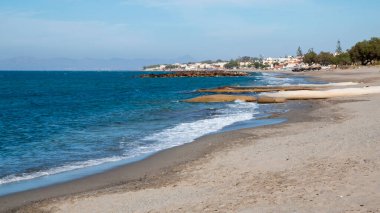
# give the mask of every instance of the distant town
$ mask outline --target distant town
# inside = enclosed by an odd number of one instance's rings
[[[303,56],[289,56],[281,58],[271,58],[273,57],[263,58],[252,57],[244,56],[246,57],[241,57],[235,60],[226,61],[220,60],[212,61],[192,62],[186,63],[164,64],[153,65],[144,67],[144,71],[196,71],[219,70],[248,70],[256,69],[270,70],[284,70],[288,69],[290,70],[296,67],[300,67],[304,65],[303,60]]]
[[[199,62],[180,63],[168,64],[161,64],[146,66],[142,70],[149,71],[205,71],[228,70],[238,70],[242,71],[249,70],[283,70],[296,71],[313,70],[328,69],[340,67],[345,67],[355,65],[373,65],[379,63],[380,38],[374,37],[369,40],[358,42],[352,47],[344,52],[338,39],[334,53],[322,51],[320,53],[316,53],[313,48],[309,49],[306,54],[303,54],[301,47],[297,47],[296,56],[288,56],[276,58],[274,57],[253,57],[247,56],[241,57],[227,61],[223,60],[218,60],[214,61],[210,60]]]

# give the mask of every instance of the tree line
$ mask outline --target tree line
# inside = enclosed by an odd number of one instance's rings
[[[333,65],[337,66],[358,65],[358,64],[365,65],[379,63],[380,61],[380,37],[374,37],[369,40],[365,40],[358,42],[352,47],[346,51],[343,51],[339,40],[336,47],[335,54],[325,51],[321,51],[319,54],[315,52],[313,48],[309,49],[307,53],[303,54],[301,47],[298,47],[296,55],[303,58],[303,62],[308,65],[319,64],[325,66]],[[239,66],[240,62],[252,62],[247,65],[248,68],[264,69],[268,67],[268,65],[263,63],[263,56],[260,55],[260,57],[254,57],[246,56],[240,57],[235,60],[230,60],[224,67],[227,69],[232,69]],[[219,59],[214,61],[210,60],[202,61],[202,63],[212,64],[213,63],[223,62],[224,60]],[[166,65],[165,69],[169,70],[178,68],[178,65]],[[159,65],[153,65],[144,67],[144,69],[149,68],[153,68],[161,66]],[[190,62],[187,64],[192,64],[195,62]]]
[[[318,55],[313,49],[309,49],[307,53],[303,55],[300,46],[297,50],[297,56],[303,56],[303,62],[310,65],[315,64],[319,64],[323,66],[333,65],[337,66],[348,65],[355,65],[359,64],[363,65],[374,64],[380,61],[380,38],[374,37],[369,40],[365,40],[358,42],[351,48],[344,52],[342,50],[340,42],[338,40],[335,55],[329,52],[321,51]]]

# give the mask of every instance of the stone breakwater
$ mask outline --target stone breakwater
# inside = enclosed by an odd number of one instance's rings
[[[235,71],[181,71],[179,72],[175,72],[156,74],[144,74],[139,77],[144,78],[167,78],[186,77],[235,77],[246,76],[249,74],[245,72]]]

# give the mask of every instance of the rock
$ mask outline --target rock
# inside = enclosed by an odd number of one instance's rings
[[[258,98],[257,101],[257,102],[261,104],[272,103],[283,103],[287,101],[285,98],[280,98],[270,97],[262,96]]]
[[[291,70],[294,72],[298,72],[309,71],[320,70],[323,68],[320,66],[310,66],[306,67],[297,67]]]
[[[206,96],[201,96],[194,98],[186,100],[184,101],[186,102],[197,103],[201,103],[220,102],[231,102],[239,100],[241,101],[250,102],[254,102],[256,101],[256,97],[248,96],[244,96],[226,95],[208,95]]]
[[[269,87],[222,87],[211,89],[203,89],[197,90],[197,92],[201,92],[218,93],[251,93],[256,92],[254,93],[269,92],[287,91],[302,90],[310,90],[319,89],[315,87],[295,86],[285,86],[273,87],[267,86]]]
[[[185,77],[234,77],[247,76],[248,74],[247,72],[233,71],[180,71],[178,72],[173,72],[158,74],[146,74],[139,76],[142,78],[166,78]]]

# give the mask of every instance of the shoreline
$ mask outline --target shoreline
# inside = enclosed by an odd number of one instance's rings
[[[236,135],[240,135],[239,130],[252,129],[269,127],[275,125],[281,125],[282,121],[268,121],[271,119],[285,120],[285,123],[288,122],[287,112],[280,115],[277,114],[254,119],[255,120],[268,120],[267,124],[265,123],[258,126],[246,127],[208,134],[197,139],[193,142],[174,147],[151,154],[139,160],[107,169],[98,173],[88,175],[71,180],[57,183],[32,189],[6,194],[0,196],[0,212],[19,208],[32,203],[47,199],[51,199],[56,197],[67,196],[116,186],[131,182],[140,182],[148,177],[155,177],[163,172],[167,173],[173,167],[179,167],[192,161],[199,159],[221,147],[225,147],[227,143],[223,138],[235,138]],[[300,109],[299,104],[288,103],[280,107],[290,110],[294,108]],[[126,171],[130,172],[127,175]]]
[[[226,131],[203,136],[190,143],[188,143],[157,152],[141,160],[112,168],[106,171],[65,182],[55,184],[34,189],[9,194],[0,196],[0,212],[28,208],[34,209],[33,205],[39,205],[39,202],[48,202],[60,197],[74,196],[88,193],[92,194],[116,192],[124,189],[133,190],[146,188],[167,183],[175,182],[175,180],[168,180],[176,177],[177,172],[193,162],[197,161],[212,153],[225,149],[236,144],[230,144],[229,140],[233,140],[240,137],[246,137],[251,135],[244,132],[262,128],[273,128],[273,126],[280,126],[289,122],[298,122],[300,118],[294,119],[293,114],[303,112],[306,113],[314,107],[309,103],[289,103],[293,106],[287,106],[290,111],[285,113],[272,115],[258,120],[273,119],[283,119],[286,121],[274,124],[267,124],[258,126]],[[154,180],[163,174],[167,180]],[[298,109],[298,112],[293,111]]]
[[[345,119],[339,110],[334,110],[330,111],[331,108],[339,108],[339,104],[355,101],[359,101],[364,98],[360,96],[354,98],[334,99],[330,100],[299,102],[307,106],[290,111],[281,116],[287,117],[288,121],[282,124],[238,130],[206,136],[202,137],[194,142],[177,147],[162,151],[144,160],[114,169],[110,171],[70,182],[7,196],[0,197],[1,211],[20,206],[21,202],[29,202],[30,196],[37,200],[45,200],[21,208],[28,210],[38,210],[42,207],[50,206],[49,202],[61,202],[65,203],[65,200],[80,200],[86,197],[96,197],[118,193],[131,192],[137,192],[152,188],[169,187],[177,184],[183,178],[181,173],[185,170],[190,173],[196,167],[211,161],[213,156],[217,156],[227,151],[237,149],[241,147],[254,145],[259,140],[267,140],[276,136],[289,137],[281,129],[285,129],[298,123],[317,123],[321,121],[338,122]],[[333,79],[334,73],[328,75],[322,80],[335,81],[345,81],[356,76],[347,75],[345,79],[339,78]],[[315,115],[314,111],[324,111],[326,114],[321,117]],[[316,72],[311,75],[307,73],[303,76],[309,76],[318,78],[320,74]],[[293,105],[300,107],[297,101],[292,101]],[[373,76],[362,81],[370,80],[375,81]],[[299,72],[294,75],[300,75]],[[129,173],[126,171],[134,171]]]

